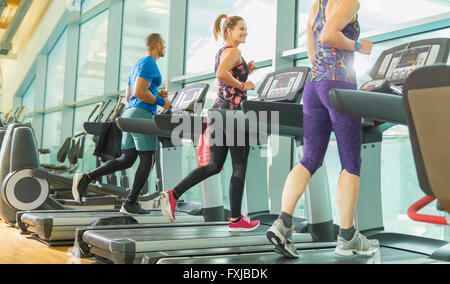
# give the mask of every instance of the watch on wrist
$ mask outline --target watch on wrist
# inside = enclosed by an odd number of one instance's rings
[[[355,51],[360,51],[362,47],[362,45],[359,41],[355,41]]]

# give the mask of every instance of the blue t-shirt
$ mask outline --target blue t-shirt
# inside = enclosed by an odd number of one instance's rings
[[[151,83],[149,90],[152,94],[158,97],[158,92],[159,88],[162,83],[162,77],[160,73],[159,69],[155,61],[152,57],[148,56],[139,60],[131,69],[129,77],[128,84],[131,88],[132,94],[134,94],[136,82],[139,76]],[[151,112],[151,113],[156,114],[157,110],[157,104],[150,104],[143,102],[137,98],[132,95],[129,103],[126,109],[134,107],[141,108]]]

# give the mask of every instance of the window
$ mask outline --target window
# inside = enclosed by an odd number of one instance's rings
[[[82,24],[80,28],[80,36],[78,66],[76,100],[78,101],[98,96],[104,94],[105,75],[107,51],[108,12],[107,10],[87,22]]]
[[[91,135],[87,135],[85,142],[84,154],[83,159],[78,161],[78,167],[77,171],[86,172],[96,168],[96,162],[97,158],[93,155],[95,147],[95,144],[93,140]],[[84,123],[88,121],[89,117],[97,104],[93,104],[85,106],[75,108],[74,121],[74,126],[73,137],[84,132]],[[96,115],[94,114],[91,119],[92,122]],[[76,138],[75,142],[77,142],[79,138]]]
[[[187,32],[186,59],[185,70],[185,74],[206,72],[214,70],[215,55],[223,44],[222,38],[215,42],[212,28],[216,17],[225,12],[230,16],[238,15],[244,18],[248,27],[248,32],[247,43],[241,46],[243,57],[248,61],[260,61],[272,58],[275,50],[275,35],[276,1],[272,0],[222,1],[224,0],[212,0],[208,1],[200,0],[190,0],[188,9]]]
[[[361,26],[361,32],[364,33],[376,30],[383,29],[430,16],[436,15],[450,11],[450,3],[444,1],[422,0],[368,0],[364,1],[360,1],[359,21]],[[315,0],[298,0],[297,46],[301,47],[306,45],[306,27],[310,10]],[[380,14],[382,18],[380,21]]]
[[[58,164],[57,159],[57,155],[60,148],[62,146],[61,141],[62,117],[62,111],[57,112],[49,113],[44,114],[44,123],[42,139],[42,149],[50,149],[51,153],[42,157],[41,163],[48,164]]]
[[[46,91],[45,98],[45,109],[53,107],[63,105],[64,89],[65,60],[66,58],[66,50],[67,32],[64,32],[61,36],[48,56],[47,71]]]
[[[35,89],[35,80],[34,78],[25,92],[22,98],[22,102],[21,105],[25,107],[25,113],[31,113],[34,111],[34,107]]]
[[[146,55],[146,49],[145,42],[146,36],[152,33],[157,33],[161,34],[167,45],[168,44],[168,35],[170,0],[144,1],[126,0],[124,7],[123,36],[122,45],[120,87],[123,91],[127,87],[129,71],[138,60]],[[166,77],[167,63],[167,57],[158,59],[158,65],[164,81]]]
[[[102,2],[104,1],[102,0],[84,0],[82,4],[82,8],[81,12],[84,13],[93,8]]]

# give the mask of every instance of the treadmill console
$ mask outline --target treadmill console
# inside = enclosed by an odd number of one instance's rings
[[[201,83],[202,84],[196,84],[188,87],[180,91],[176,97],[174,101],[172,101],[172,112],[194,112],[197,104],[204,104],[206,95],[210,85]]]
[[[172,91],[168,93],[168,98],[172,103],[172,105],[174,101],[178,94],[178,92],[174,91]],[[158,107],[158,114],[162,114],[160,113],[164,112],[164,110],[162,107]]]
[[[301,98],[301,92],[303,89],[310,71],[310,69],[306,67],[297,67],[295,68],[287,69],[269,74],[267,75],[258,92],[262,100],[268,102],[299,102]]]
[[[174,91],[170,92],[168,94],[168,98],[172,103],[178,94],[178,92]]]
[[[412,42],[392,48],[383,52],[372,69],[369,75],[374,79],[364,84],[360,90],[384,92],[391,92],[402,95],[402,86],[408,76],[415,70],[421,67],[442,63],[446,63],[449,55],[450,38],[439,38],[437,39],[431,39]]]

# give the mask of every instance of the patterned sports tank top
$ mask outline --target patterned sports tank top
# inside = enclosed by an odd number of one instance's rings
[[[354,68],[354,60],[355,56],[353,51],[337,49],[321,43],[320,36],[326,22],[326,15],[325,17],[326,6],[330,0],[319,0],[319,12],[314,24],[313,29],[317,49],[315,61],[313,68],[313,70],[310,75],[310,81],[314,81],[316,82],[326,80],[342,81],[354,83],[356,84],[356,74]],[[345,36],[350,39],[356,41],[360,35],[360,26],[358,20],[357,21],[346,26],[342,31]]]
[[[228,85],[219,80],[218,81],[218,97],[214,106],[212,107],[215,109],[219,109],[240,110],[241,108],[240,106],[241,102],[247,100],[247,93],[238,88],[235,88]],[[244,83],[247,81],[249,74],[249,68],[245,60],[242,58],[243,63],[233,68],[230,72],[233,77],[237,80]],[[220,65],[221,61],[220,61],[223,51],[228,48],[232,48],[229,45],[220,49],[216,56],[215,70],[216,74]]]

